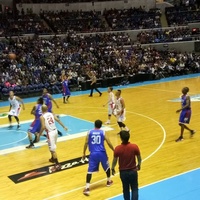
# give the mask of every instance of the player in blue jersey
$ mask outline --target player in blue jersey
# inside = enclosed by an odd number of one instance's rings
[[[105,147],[104,145],[104,141],[106,141],[109,147],[114,151],[113,145],[111,143],[104,130],[101,129],[102,123],[102,121],[100,120],[96,120],[94,124],[95,126],[95,128],[94,129],[89,131],[86,137],[86,138],[83,151],[83,160],[84,160],[87,148],[88,146],[90,153],[88,171],[86,177],[86,186],[83,192],[83,194],[88,196],[90,192],[89,188],[92,175],[93,172],[97,172],[99,169],[100,162],[103,168],[106,173],[107,177],[107,186],[111,186],[113,182],[110,178],[111,174],[111,172]]]
[[[25,148],[29,148],[27,149],[32,148],[34,147],[34,141],[32,139],[32,134],[36,135],[35,136],[35,142],[37,142],[37,134],[39,134],[41,128],[40,117],[42,115],[42,111],[43,99],[41,96],[37,101],[37,104],[32,108],[31,112],[35,117],[34,121],[33,121],[28,130],[28,135],[30,143],[30,145]]]
[[[58,109],[59,107],[57,103],[53,98],[51,94],[49,94],[47,89],[45,87],[43,90],[43,95],[42,95],[44,102],[44,103],[47,107],[48,108],[48,112],[49,112],[53,113],[52,108],[52,100]],[[58,135],[62,136],[62,134],[58,129]],[[44,134],[42,135],[46,137],[46,135]]]
[[[69,87],[69,77],[65,75],[64,75],[62,83],[63,95],[63,103],[67,103],[70,96],[71,95]]]
[[[189,88],[188,87],[184,87],[182,90],[181,103],[181,108],[176,111],[177,113],[181,112],[180,115],[179,120],[179,124],[181,127],[181,132],[179,138],[175,141],[178,142],[183,140],[183,134],[185,129],[190,131],[190,136],[192,137],[194,135],[195,131],[187,127],[185,124],[189,124],[191,116],[191,103],[190,96],[186,94],[189,92]]]
[[[44,103],[47,107],[48,108],[48,112],[52,112],[52,102],[54,102],[54,103],[58,109],[59,107],[57,103],[53,98],[51,94],[49,94],[47,89],[45,87],[43,90],[43,95],[42,95],[44,102]]]

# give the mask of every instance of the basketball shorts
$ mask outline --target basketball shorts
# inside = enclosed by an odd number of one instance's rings
[[[21,109],[20,105],[19,107],[13,108],[11,108],[11,109],[8,114],[8,115],[15,116],[19,116]]]
[[[186,124],[184,123],[189,124],[191,116],[191,109],[187,110],[182,110],[180,114],[179,123]]]
[[[108,104],[108,115],[112,115],[113,114],[114,104]]]
[[[56,150],[56,144],[58,136],[58,132],[56,128],[55,130],[48,132],[47,135],[49,149],[52,153],[53,152]]]
[[[107,155],[106,152],[92,152],[89,157],[89,160],[88,173],[98,172],[99,170],[99,166],[100,162],[102,166],[104,170],[105,171],[109,170],[107,169],[110,168]]]
[[[28,130],[28,132],[33,133],[31,134],[39,133],[41,128],[41,126],[40,119],[35,119],[30,126]]]
[[[52,113],[52,104],[48,104],[50,105],[47,105],[48,110],[47,111]]]
[[[72,95],[71,94],[69,89],[67,88],[65,89],[63,89],[63,97],[68,96]]]
[[[125,115],[126,113],[125,108],[124,111],[121,115],[117,115],[116,118],[117,118],[117,122],[124,122],[126,119]]]

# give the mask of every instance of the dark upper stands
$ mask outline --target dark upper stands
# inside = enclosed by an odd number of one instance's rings
[[[193,5],[187,6],[183,6],[167,7],[165,11],[166,16],[167,20],[169,26],[180,25],[187,25],[188,23],[199,22],[200,22],[200,11],[196,8],[195,4]]]
[[[91,12],[75,11],[71,12],[65,11],[55,12],[43,12],[42,11],[41,16],[47,23],[55,33],[60,34],[65,33],[69,31],[84,32],[94,32],[105,31],[105,26],[104,22],[101,18],[101,14],[100,12],[90,11]]]
[[[48,34],[52,34],[52,32],[51,30],[38,15],[34,14],[27,14],[21,13],[23,14],[18,15],[15,17],[14,18],[12,14],[1,14],[0,17],[1,21],[0,22],[0,29],[1,31],[0,36],[10,36],[28,34],[41,34],[39,35]]]
[[[107,20],[109,27],[110,25],[111,30],[115,30],[117,31],[124,30],[143,29],[153,28],[157,28],[161,27],[160,17],[160,13],[157,12],[157,10],[151,10],[148,12],[141,8],[141,7],[139,8],[134,8],[119,10],[116,9],[106,10],[104,12],[105,19]]]

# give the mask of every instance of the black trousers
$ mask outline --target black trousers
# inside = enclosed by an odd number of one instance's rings
[[[125,170],[123,171],[124,170],[120,171],[120,177],[122,182],[123,190],[123,194],[124,200],[138,200],[138,175],[137,171],[131,170]],[[130,187],[131,189],[131,198],[130,195]]]
[[[93,91],[94,89],[100,94],[102,93],[97,89],[96,84],[97,83],[93,83],[91,86],[91,90],[90,95],[91,97],[93,95]]]

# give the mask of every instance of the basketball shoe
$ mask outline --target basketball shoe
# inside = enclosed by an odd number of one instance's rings
[[[179,138],[174,141],[179,142],[183,140],[183,137],[181,135]]]
[[[89,188],[85,188],[83,191],[83,194],[87,196],[89,196],[90,192]]]
[[[107,187],[110,187],[113,183],[113,181],[111,180],[109,181],[107,181]]]

